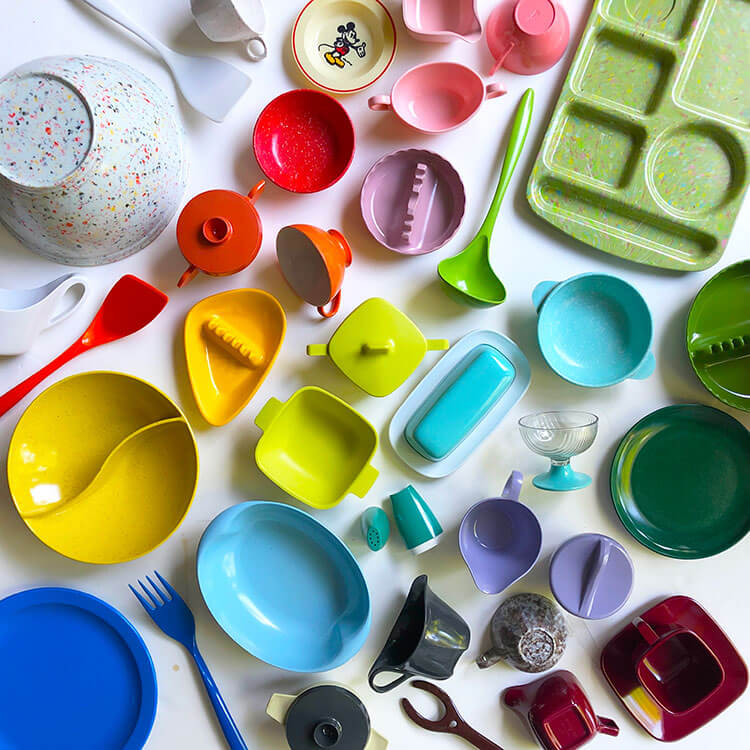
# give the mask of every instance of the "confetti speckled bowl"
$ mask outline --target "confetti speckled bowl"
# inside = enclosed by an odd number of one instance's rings
[[[28,248],[52,261],[79,266],[100,265],[125,258],[151,243],[168,224],[179,206],[187,179],[187,159],[181,127],[173,105],[155,84],[132,68],[114,60],[88,57],[47,57],[27,63],[0,79],[0,221]]]

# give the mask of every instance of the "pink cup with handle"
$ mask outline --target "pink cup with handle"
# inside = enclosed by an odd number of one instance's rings
[[[405,72],[395,83],[390,94],[373,96],[368,101],[369,109],[376,111],[391,110],[405,124],[424,133],[442,133],[461,126],[475,114],[485,100],[501,96],[507,92],[502,85],[493,82],[485,85],[479,75],[466,66],[453,62],[434,62],[419,65]]]

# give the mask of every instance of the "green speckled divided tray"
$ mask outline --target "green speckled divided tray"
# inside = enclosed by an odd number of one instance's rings
[[[601,250],[642,264],[696,272],[714,265],[722,255],[747,187],[750,150],[750,0],[596,0],[579,48],[564,85],[528,184],[528,201],[539,215],[565,232]]]

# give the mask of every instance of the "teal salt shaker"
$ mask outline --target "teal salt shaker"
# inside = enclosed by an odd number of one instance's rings
[[[395,521],[406,547],[416,554],[420,554],[437,545],[438,537],[442,534],[443,530],[439,522],[427,503],[411,484],[402,490],[390,496]]]
[[[365,540],[372,551],[380,551],[386,544],[390,535],[390,525],[389,520],[385,512],[380,507],[370,507],[364,511],[361,517],[361,530]]]

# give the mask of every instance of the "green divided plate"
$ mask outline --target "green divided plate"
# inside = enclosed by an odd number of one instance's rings
[[[611,492],[616,511],[627,530],[636,540],[653,551],[672,558],[693,559],[711,556],[727,549],[743,538],[750,528],[750,433],[735,419],[723,412],[706,406],[693,404],[669,406],[658,410],[641,419],[624,437],[615,453],[610,476]]]
[[[702,383],[714,396],[728,405],[744,411],[750,411],[750,260],[743,260],[724,269],[709,280],[695,298],[688,317],[687,328],[687,349],[691,364]]]
[[[608,253],[649,265],[686,271],[704,270],[721,258],[747,186],[750,151],[750,9],[749,0],[596,0],[579,48],[564,85],[528,183],[528,200],[540,216],[570,235]]]

